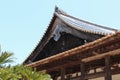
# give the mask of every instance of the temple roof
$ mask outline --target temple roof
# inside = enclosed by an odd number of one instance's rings
[[[38,44],[33,51],[24,62],[24,64],[29,63],[30,63],[32,62],[32,58],[33,60],[40,52],[43,48],[49,41],[51,38],[52,37],[54,36],[54,38],[57,33],[57,38],[55,39],[57,42],[58,37],[60,37],[58,32],[63,32],[61,31],[73,34],[75,34],[79,32],[82,32],[89,33],[95,35],[100,35],[105,36],[107,35],[116,33],[118,30],[114,29],[99,25],[92,23],[76,18],[72,16],[71,16],[63,11],[59,9],[56,7],[55,10],[54,14],[49,26],[48,27],[48,28],[44,35],[42,39]],[[57,25],[55,26],[54,27],[56,19],[60,19],[61,21],[62,22],[70,27],[65,28],[67,27],[63,26],[65,27],[56,26],[60,23],[55,24]],[[74,31],[77,30],[78,32]],[[82,36],[86,37],[85,35]],[[77,36],[79,36],[78,34]]]

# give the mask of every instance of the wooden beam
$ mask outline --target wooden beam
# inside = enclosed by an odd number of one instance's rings
[[[120,48],[118,49],[104,53],[94,56],[82,59],[82,62],[89,62],[100,59],[105,58],[107,56],[112,56],[119,55],[120,53]]]
[[[105,76],[105,80],[112,80],[111,71],[110,61],[110,57],[109,56],[105,58],[105,71],[106,75]]]
[[[93,50],[92,54],[96,55],[100,54],[98,53],[94,51]]]
[[[75,65],[80,65],[81,61],[82,60],[77,60],[79,61],[72,61],[68,63],[61,65],[60,65],[50,68],[47,69],[47,72],[50,72],[55,70],[62,69],[60,68],[64,66],[66,69],[66,67],[71,67]],[[70,66],[68,66],[68,65],[69,65]]]
[[[104,53],[94,56],[82,59],[82,62],[86,62],[85,63],[94,61],[100,59],[105,58],[107,56],[112,56],[119,55],[120,53],[120,49],[118,49],[108,52]],[[79,61],[72,61],[68,63],[61,65],[60,65],[47,69],[48,72],[50,72],[54,70],[60,69],[62,66],[67,67],[68,67],[72,66],[81,64],[81,60],[77,60]],[[68,65],[69,65],[70,66],[68,66]]]

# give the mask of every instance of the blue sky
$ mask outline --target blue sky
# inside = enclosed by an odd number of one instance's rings
[[[46,29],[53,15],[55,6],[57,6],[63,10],[71,15],[84,20],[98,24],[106,26],[113,28],[120,29],[120,0],[0,0],[0,44],[2,48],[2,51],[7,51],[12,52],[14,53],[14,57],[18,58],[17,59],[15,64],[22,63],[25,59],[32,51],[38,43],[45,32]]]

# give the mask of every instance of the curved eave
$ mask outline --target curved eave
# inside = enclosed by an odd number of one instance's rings
[[[92,48],[94,49],[94,47],[99,46],[101,46],[103,44],[108,43],[115,40],[119,40],[120,38],[120,32],[116,33],[112,35],[109,35],[94,41],[89,43],[82,46],[77,47],[72,49],[58,54],[44,59],[37,61],[27,65],[28,66],[32,67],[36,67],[42,65],[48,64],[48,63],[56,61],[70,56],[75,55],[79,53],[79,54]]]

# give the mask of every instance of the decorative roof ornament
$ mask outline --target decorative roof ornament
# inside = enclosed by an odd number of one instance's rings
[[[55,12],[58,12],[56,13],[61,14],[61,11],[57,8],[59,7],[55,6]]]
[[[55,13],[60,14],[66,15],[68,14],[64,11],[60,9],[56,6],[55,7]]]

